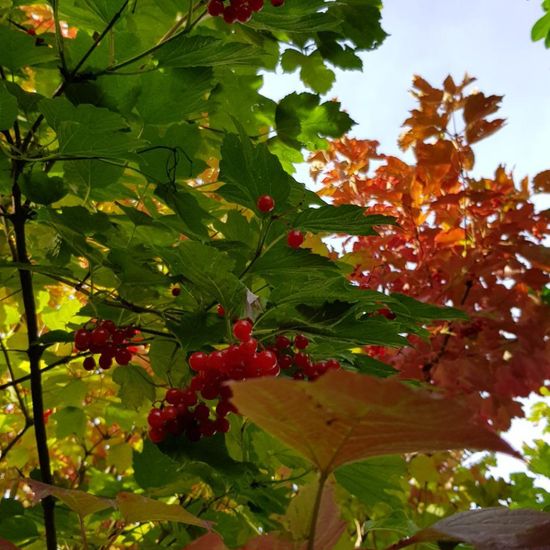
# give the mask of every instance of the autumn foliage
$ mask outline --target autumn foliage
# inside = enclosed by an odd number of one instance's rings
[[[463,308],[471,316],[468,322],[438,323],[429,329],[428,338],[411,338],[411,347],[400,350],[371,346],[368,353],[397,367],[403,378],[425,380],[443,388],[451,395],[465,395],[476,409],[499,429],[507,429],[513,417],[522,415],[522,409],[516,399],[537,391],[550,376],[550,320],[547,294],[544,289],[548,281],[549,257],[542,241],[548,230],[548,216],[534,207],[533,193],[550,191],[550,171],[515,182],[513,174],[503,166],[498,166],[491,177],[477,177],[474,172],[475,160],[473,145],[500,129],[505,121],[494,116],[503,97],[466,90],[474,79],[467,76],[457,85],[449,75],[441,88],[434,87],[419,76],[414,79],[413,94],[418,104],[404,124],[405,130],[399,140],[402,150],[414,152],[415,164],[380,153],[376,141],[345,138],[331,142],[330,149],[313,154],[310,159],[312,176],[323,184],[321,195],[332,199],[335,204],[356,204],[368,207],[368,212],[395,215],[400,227],[383,227],[379,236],[360,237],[350,242],[346,260],[354,265],[352,280],[362,287],[406,294],[426,302]]]

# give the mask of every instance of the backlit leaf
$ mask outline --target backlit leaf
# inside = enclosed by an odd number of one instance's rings
[[[511,447],[487,426],[475,425],[468,407],[459,402],[444,398],[440,395],[414,389],[394,379],[378,379],[348,372],[330,372],[313,383],[264,378],[231,384],[234,395],[233,400],[240,412],[290,446],[298,450],[323,472],[329,472],[341,465],[374,456],[466,448],[470,449],[499,451],[517,455]]]

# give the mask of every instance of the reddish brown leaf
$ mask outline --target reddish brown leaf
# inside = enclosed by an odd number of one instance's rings
[[[9,541],[1,539],[0,542],[0,550],[19,550],[21,549],[14,544]]]
[[[499,130],[505,122],[505,119],[497,119],[490,121],[483,120],[476,120],[466,128],[466,140],[471,144],[479,141],[489,136]]]
[[[284,538],[276,533],[269,533],[271,534],[255,537],[248,542],[241,550],[303,550],[303,546]]]
[[[473,94],[467,97],[465,101],[463,116],[465,121],[468,125],[477,120],[480,120],[497,111],[503,96],[495,96],[497,95],[486,96],[480,92],[479,93]]]
[[[240,411],[260,426],[303,454],[323,472],[329,472],[341,465],[372,456],[464,448],[497,451],[519,456],[512,448],[487,426],[477,425],[472,421],[469,409],[459,402],[444,398],[438,394],[418,390],[393,379],[383,380],[344,371],[332,371],[313,383],[280,379],[262,378],[231,384],[234,395],[233,401]]]
[[[546,170],[536,175],[533,179],[534,188],[536,192],[543,193],[550,193],[550,170]]]
[[[460,513],[440,521],[428,528],[423,530],[410,539],[409,543],[443,540],[461,541],[472,545],[478,550],[550,550],[550,514],[528,509],[487,508]]]

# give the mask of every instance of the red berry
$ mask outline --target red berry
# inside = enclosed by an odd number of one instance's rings
[[[213,385],[205,385],[205,386],[201,391],[201,396],[206,400],[212,400],[219,396],[219,389],[217,386]]]
[[[253,12],[258,12],[262,10],[264,4],[264,0],[249,0],[249,5]]]
[[[102,327],[98,327],[91,332],[91,343],[97,346],[101,346],[105,344],[109,338],[110,334],[108,330]]]
[[[229,431],[230,427],[229,421],[225,418],[224,417],[220,417],[215,420],[215,425],[216,431],[222,433],[226,433]]]
[[[107,354],[101,354],[99,360],[99,366],[104,370],[105,370],[109,369],[112,365],[112,356]]]
[[[115,332],[116,328],[116,327],[115,323],[111,320],[106,320],[101,322],[100,327],[105,329],[111,334]]]
[[[163,420],[166,422],[176,419],[178,415],[177,410],[174,406],[170,405],[165,407],[161,410]]]
[[[251,19],[252,15],[252,11],[248,4],[241,4],[236,10],[236,14],[237,20],[243,23],[247,22]]]
[[[291,344],[291,340],[287,337],[283,335],[278,335],[276,338],[275,344],[276,346],[279,350],[283,350],[289,348]]]
[[[164,420],[161,409],[153,408],[149,413],[147,419],[149,425],[153,428],[162,428],[164,425]]]
[[[224,6],[222,1],[220,0],[210,0],[210,1],[207,8],[209,15],[214,16],[218,16],[223,14],[224,10]]]
[[[233,326],[233,335],[239,340],[243,342],[249,340],[252,332],[252,324],[247,320],[238,320]]]
[[[229,24],[230,24],[234,23],[237,19],[237,10],[232,6],[226,6],[225,8],[224,6],[223,17],[225,22]]]
[[[27,34],[31,36],[36,36],[36,30],[33,28],[28,28],[26,31]]]
[[[126,339],[125,330],[118,329],[112,333],[111,338],[113,344],[119,345],[123,343]]]
[[[311,364],[311,360],[309,356],[309,355],[302,353],[297,353],[294,357],[294,363],[298,368],[303,369],[307,369]]]
[[[254,355],[253,362],[256,368],[262,373],[267,373],[277,365],[277,356],[273,352],[269,351],[264,351]]]
[[[80,330],[76,331],[74,339],[76,348],[81,351],[84,351],[88,349],[91,341],[91,334],[87,330],[83,329],[78,329]]]
[[[208,357],[206,353],[200,352],[194,352],[189,358],[189,364],[191,369],[198,372],[203,371],[207,368]]]
[[[216,413],[218,417],[225,417],[230,412],[234,412],[234,406],[230,403],[228,401],[222,400],[217,404],[216,409]]]
[[[182,401],[185,405],[190,406],[194,406],[197,402],[197,397],[195,392],[191,389],[187,389],[182,392]]]
[[[115,361],[120,365],[126,365],[131,361],[132,357],[132,355],[130,351],[126,348],[121,348],[116,351],[115,356]]]
[[[286,369],[290,368],[293,362],[293,358],[289,355],[283,354],[279,356],[278,357],[278,363],[281,369]]]
[[[305,377],[303,373],[301,372],[297,372],[293,374],[293,379],[298,380],[304,380]]]
[[[83,362],[83,366],[85,370],[90,371],[94,370],[96,366],[95,358],[91,357],[86,357]]]
[[[276,7],[280,7],[284,5],[285,1],[286,0],[271,0],[271,2],[272,6]]]
[[[246,358],[252,356],[256,352],[258,344],[257,339],[252,338],[240,343],[239,350],[245,360]]]
[[[225,310],[221,304],[218,304],[217,307],[217,315],[220,317],[224,317],[225,315]]]
[[[168,403],[172,405],[176,405],[181,402],[183,401],[183,392],[180,390],[176,388],[171,388],[166,391],[165,399]]]
[[[153,443],[158,444],[165,440],[166,436],[166,431],[164,427],[160,427],[156,428],[151,428],[148,433],[150,439]]]
[[[340,365],[340,364],[337,360],[333,359],[328,359],[330,360],[326,361],[326,370],[337,370],[341,368]]]
[[[194,413],[194,417],[199,421],[203,421],[207,419],[209,417],[210,411],[209,407],[203,403],[199,403],[195,408]]]
[[[222,399],[229,399],[233,397],[233,393],[230,387],[226,385],[222,385],[220,389],[220,395]]]
[[[275,206],[275,202],[273,198],[269,195],[263,195],[258,198],[257,203],[258,208],[261,212],[266,213],[273,211]]]
[[[171,290],[171,292],[172,296],[176,297],[180,295],[181,293],[181,288],[177,287],[173,287]]]
[[[209,354],[207,360],[207,366],[209,370],[217,371],[221,371],[224,366],[224,357],[223,352],[217,351]]]
[[[216,425],[214,421],[208,419],[203,422],[200,423],[200,430],[203,437],[209,437],[213,436],[216,431]]]
[[[309,344],[309,340],[303,335],[300,334],[296,335],[294,340],[294,344],[296,348],[302,350],[307,348]]]
[[[205,384],[205,379],[199,375],[192,378],[190,385],[190,390],[194,392],[200,391],[204,386]]]
[[[396,315],[390,309],[386,308],[382,308],[377,311],[378,314],[385,317],[390,320],[392,320],[396,318]]]
[[[293,248],[297,249],[298,248],[303,244],[304,240],[304,235],[301,231],[297,230],[291,230],[287,235],[287,242],[290,247]]]

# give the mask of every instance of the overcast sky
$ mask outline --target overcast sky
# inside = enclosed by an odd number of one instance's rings
[[[525,175],[533,176],[540,171],[550,168],[550,53],[541,42],[531,43],[530,28],[543,13],[539,0],[386,0],[383,10],[383,26],[390,35],[378,50],[364,55],[364,69],[362,73],[338,71],[336,84],[326,97],[337,97],[357,124],[352,132],[355,137],[380,140],[381,151],[390,154],[401,154],[396,143],[401,124],[415,103],[409,92],[412,76],[417,73],[435,85],[440,85],[448,73],[458,80],[467,72],[478,79],[474,85],[487,94],[505,95],[500,115],[508,120],[506,127],[486,140],[475,145],[477,175],[490,176],[501,162],[513,170],[518,180]],[[306,90],[295,75],[284,75],[266,74],[263,93],[277,100],[292,92]],[[523,442],[542,435],[526,421],[516,421],[507,438],[517,449]],[[521,462],[500,455],[498,473],[522,470]],[[550,195],[536,197],[537,208],[550,208]],[[540,479],[539,483],[550,490],[550,479]],[[305,181],[308,172],[303,169],[299,171],[299,179]]]

